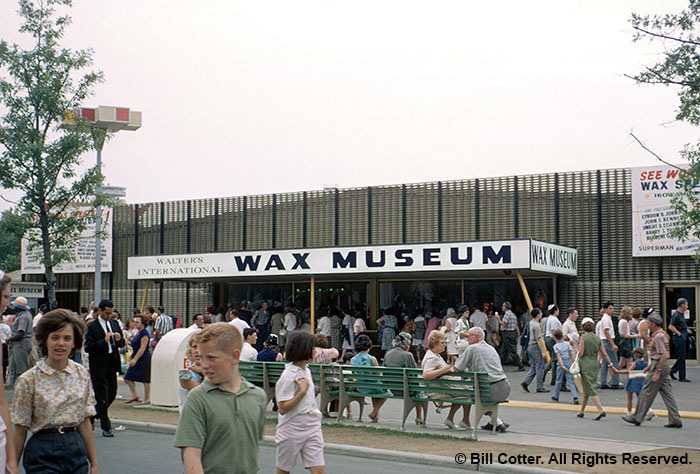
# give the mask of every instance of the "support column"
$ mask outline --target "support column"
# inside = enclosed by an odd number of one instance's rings
[[[311,274],[310,285],[310,309],[311,329],[311,333],[315,335],[315,276]]]
[[[529,311],[533,310],[533,306],[528,293],[524,280],[519,270],[515,271],[517,277],[524,297]]]

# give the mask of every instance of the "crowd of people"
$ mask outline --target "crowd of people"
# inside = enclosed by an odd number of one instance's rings
[[[606,416],[597,393],[601,389],[626,389],[628,414],[622,420],[637,425],[653,416],[649,408],[659,392],[668,409],[669,428],[683,427],[670,383],[673,378],[686,383],[685,349],[692,332],[687,326],[688,302],[681,297],[665,331],[662,318],[650,308],[622,307],[617,324],[612,323],[616,308],[610,301],[603,304],[597,323],[590,316],[580,319],[576,308],[567,308],[562,318],[556,304],[515,315],[509,302],[501,303],[501,315],[489,304],[462,305],[434,315],[418,311],[408,316],[399,308],[388,308],[376,320],[376,346],[369,336],[368,323],[362,308],[322,308],[313,335],[309,309],[298,312],[293,305],[271,308],[266,301],[253,309],[246,300],[228,309],[209,307],[205,314],[195,314],[187,347],[188,366],[179,372],[179,406],[181,414],[174,445],[182,449],[185,472],[214,471],[230,461],[220,448],[233,446],[242,453],[257,453],[268,398],[261,389],[238,376],[238,360],[288,362],[275,388],[273,408],[278,413],[277,442],[277,473],[290,472],[300,454],[306,468],[315,473],[325,472],[321,418],[330,414],[317,406],[316,393],[308,364],[347,364],[379,371],[381,366],[422,369],[424,379],[456,380],[463,371],[487,372],[491,391],[485,401],[507,402],[512,387],[502,366],[513,363],[516,371],[528,371],[520,386],[527,392],[535,379],[537,393],[551,393],[545,386],[546,375],[551,370],[552,400],[558,402],[563,391],[571,393],[573,403],[581,406],[576,416],[583,418],[589,400],[597,407],[596,421]],[[20,458],[27,472],[98,472],[93,436],[94,422],[99,419],[103,437],[114,437],[108,411],[117,394],[117,375],[125,367],[124,379],[132,395],[125,403],[150,404],[151,352],[162,338],[181,323],[159,307],[123,320],[109,299],[81,309],[81,314],[41,306],[35,315],[25,298],[17,297],[11,302],[10,279],[0,270],[1,312],[10,306],[14,309],[0,326],[0,334],[6,347],[2,374],[15,389],[11,407],[0,389],[0,465],[15,473]],[[450,402],[457,395],[427,394],[438,411],[447,410],[444,422],[448,429],[471,429],[470,405]],[[358,389],[371,400],[370,420],[377,423],[387,392],[378,379]],[[240,473],[257,470],[257,456],[241,455]],[[671,367],[669,332],[674,340],[676,363]],[[510,425],[497,418],[495,430],[506,431]],[[426,413],[416,407],[416,423],[422,424]],[[144,398],[138,395],[136,383],[143,384]],[[620,383],[620,374],[628,375],[625,386]],[[490,421],[481,428],[494,429]]]

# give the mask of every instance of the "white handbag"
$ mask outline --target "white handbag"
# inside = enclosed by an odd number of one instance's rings
[[[573,375],[579,375],[580,373],[580,368],[578,360],[578,354],[576,354],[574,361],[571,366],[570,365],[569,372]]]

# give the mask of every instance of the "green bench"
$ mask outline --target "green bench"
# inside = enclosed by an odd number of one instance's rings
[[[412,410],[419,406],[424,409],[423,426],[427,423],[428,407],[431,402],[442,402],[448,404],[472,405],[476,406],[475,421],[471,436],[475,436],[476,425],[485,413],[490,412],[494,435],[496,432],[499,402],[482,401],[491,394],[487,373],[478,372],[453,372],[448,375],[460,378],[453,380],[438,378],[427,380],[423,379],[421,369],[411,369],[392,367],[363,367],[344,365],[321,365],[311,364],[309,366],[316,389],[320,396],[320,409],[326,416],[330,402],[338,399],[338,409],[337,422],[341,421],[343,412],[351,402],[356,401],[359,405],[359,421],[362,420],[365,398],[385,398],[403,400],[402,429],[405,429],[405,423]],[[285,363],[240,361],[239,366],[239,374],[250,382],[262,388],[266,392],[269,402],[274,396],[276,383],[284,369]],[[376,394],[366,394],[361,391],[369,389],[381,389],[384,393]],[[456,398],[442,398],[450,395]]]
[[[405,424],[410,412],[419,406],[424,410],[423,426],[426,426],[429,402],[440,402],[448,404],[475,405],[476,409],[476,421],[472,429],[472,435],[475,436],[476,424],[486,412],[490,412],[494,434],[497,425],[498,407],[499,403],[481,400],[490,395],[489,381],[487,373],[467,372],[453,372],[448,375],[460,378],[452,380],[441,378],[425,380],[422,375],[422,369],[413,369],[390,367],[368,367],[342,366],[339,379],[339,402],[338,421],[340,421],[342,413],[352,401],[358,401],[360,407],[359,420],[362,418],[364,397],[398,399],[403,401],[402,429],[405,429]],[[380,394],[363,394],[362,390],[377,388],[391,391]],[[447,396],[455,398],[443,398]]]
[[[262,388],[265,392],[269,402],[275,397],[275,385],[282,373],[286,364],[282,362],[239,361],[239,374],[251,383]],[[335,365],[322,365],[312,364],[308,366],[311,372],[313,381],[317,391],[321,398],[320,404],[322,413],[327,416],[327,409],[331,402],[339,398],[338,382],[337,381],[339,366]],[[332,380],[335,376],[336,381]]]

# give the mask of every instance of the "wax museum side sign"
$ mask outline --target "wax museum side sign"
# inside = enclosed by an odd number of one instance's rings
[[[637,257],[650,256],[674,256],[693,255],[700,244],[700,240],[692,239],[682,242],[671,237],[669,233],[676,226],[679,219],[679,214],[671,208],[671,198],[681,189],[680,177],[681,169],[671,166],[661,165],[631,169],[632,209],[633,243],[633,256]]]

